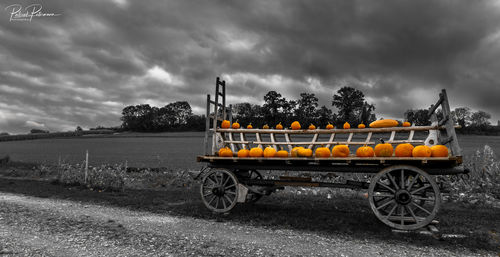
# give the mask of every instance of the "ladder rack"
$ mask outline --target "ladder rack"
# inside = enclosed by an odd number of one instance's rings
[[[205,156],[214,155],[222,147],[229,146],[233,152],[243,149],[248,149],[252,147],[264,147],[269,145],[278,150],[279,147],[285,147],[290,152],[294,146],[303,146],[314,150],[315,147],[322,146],[331,148],[336,145],[341,144],[357,146],[378,144],[379,134],[390,134],[384,142],[393,144],[408,143],[416,145],[424,144],[430,146],[438,144],[448,144],[451,151],[451,156],[460,156],[462,155],[455,132],[455,126],[452,117],[445,89],[440,93],[438,102],[430,107],[429,112],[431,119],[431,126],[393,127],[384,128],[344,129],[333,129],[295,130],[285,129],[281,130],[275,129],[223,129],[219,127],[219,121],[226,119],[232,122],[232,106],[226,107],[226,100],[225,96],[226,86],[225,81],[220,80],[217,76],[216,83],[215,100],[212,101],[210,95],[207,95],[207,109],[205,139]],[[414,139],[415,132],[428,132],[428,136],[424,139]],[[436,110],[441,105],[443,119],[439,121],[437,117]],[[210,134],[212,137],[212,144],[211,151],[208,150],[208,139]],[[440,137],[440,130],[446,130],[447,134],[445,138]],[[347,134],[347,139],[337,139],[336,135]],[[401,136],[397,137],[397,133],[409,133],[403,140]],[[300,136],[301,138],[296,141],[292,140],[292,136]],[[311,140],[303,140],[307,136],[312,136]],[[329,135],[328,139],[320,137],[323,135]],[[267,136],[270,140],[263,140]],[[373,139],[376,134],[378,136]]]

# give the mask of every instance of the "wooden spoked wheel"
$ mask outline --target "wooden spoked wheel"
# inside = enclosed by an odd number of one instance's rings
[[[209,171],[204,177],[200,188],[201,193],[201,197],[203,202],[207,208],[215,212],[222,213],[229,212],[237,204],[238,196],[238,181],[236,177],[232,172],[222,169],[218,169]]]
[[[396,165],[384,169],[374,176],[370,184],[368,193],[370,206],[377,218],[390,227],[403,230],[414,230],[428,225],[435,217],[440,207],[441,199],[439,188],[433,178],[425,172],[417,167],[405,165]]]

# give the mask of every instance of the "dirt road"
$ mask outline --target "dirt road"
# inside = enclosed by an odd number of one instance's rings
[[[401,241],[389,239],[370,240],[344,234],[325,234],[308,231],[261,226],[254,226],[228,220],[205,219],[187,216],[172,215],[167,212],[154,212],[79,200],[68,196],[60,197],[26,195],[14,192],[5,192],[0,189],[0,255],[11,256],[206,256],[474,256],[497,255],[492,252],[473,250],[465,247],[445,248],[434,245],[412,245]],[[183,202],[168,201],[159,204],[159,209],[182,204]]]

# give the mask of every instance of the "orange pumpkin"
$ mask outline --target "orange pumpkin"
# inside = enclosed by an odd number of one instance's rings
[[[229,120],[223,120],[221,124],[221,128],[225,129],[230,128],[230,124]]]
[[[232,124],[232,128],[235,129],[239,129],[240,127],[240,123],[239,125],[238,120]]]
[[[291,125],[292,130],[297,130],[301,129],[301,125],[300,124],[298,121],[294,121]]]
[[[250,150],[246,149],[240,149],[237,154],[238,157],[249,157],[250,153]]]
[[[347,122],[345,122],[343,126],[344,129],[350,129],[350,124]]]
[[[378,120],[371,123],[370,124],[369,126],[372,128],[377,128],[390,127],[394,127],[398,126],[399,123],[395,120],[389,119],[381,119],[383,120]]]
[[[230,148],[226,147],[220,149],[218,154],[219,154],[220,157],[233,157],[233,154]]]
[[[335,157],[348,157],[350,153],[349,147],[346,145],[337,145],[333,147],[332,152],[332,156]]]
[[[277,151],[273,147],[269,146],[265,148],[263,153],[264,157],[268,158],[273,157],[275,156]]]
[[[359,130],[360,129],[364,129],[366,126],[362,123],[358,125]]]
[[[280,129],[279,130],[283,129],[283,125],[281,123],[280,121],[280,123],[276,125],[276,129]]]
[[[435,145],[431,147],[431,157],[448,157],[449,152],[447,147],[443,145]]]
[[[414,148],[414,146],[408,143],[404,143],[396,146],[395,151],[394,153],[396,157],[412,157],[412,152]]]
[[[282,148],[276,153],[276,157],[284,158],[288,157],[288,151],[287,151]]]
[[[330,152],[329,148],[325,147],[320,147],[318,148],[317,148],[315,152],[315,156],[320,158],[329,157],[331,156],[331,152]]]
[[[310,130],[315,130],[316,128],[316,126],[312,124],[310,124],[308,128]]]
[[[430,147],[425,145],[421,145],[417,146],[413,149],[412,154],[413,157],[429,157],[432,155],[432,151]]]
[[[267,124],[266,123],[263,127],[263,129],[269,129],[269,125]]]
[[[374,149],[372,147],[368,146],[365,146],[367,145],[359,147],[356,151],[356,156],[361,157],[373,157],[374,155]]]
[[[332,124],[328,123],[326,126],[326,129],[334,129],[334,126]]]
[[[300,149],[304,149],[305,148],[301,146],[299,147],[294,147],[291,152],[291,156],[293,157],[297,157],[298,156],[298,152]]]
[[[251,123],[247,125],[247,129],[253,129],[253,127]]]
[[[263,152],[262,148],[258,147],[254,147],[253,149],[252,147],[249,153],[250,157],[261,157],[263,156]]]
[[[376,145],[374,151],[376,156],[379,157],[391,157],[393,153],[393,149],[394,150],[392,145],[388,143],[386,143],[382,140],[381,139],[381,143]]]
[[[307,148],[303,148],[299,149],[297,153],[299,157],[311,157],[312,155],[312,150]]]
[[[407,121],[403,122],[402,126],[405,127],[410,127],[411,125],[411,123]]]

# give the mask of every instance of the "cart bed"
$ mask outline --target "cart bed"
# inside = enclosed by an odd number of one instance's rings
[[[296,157],[280,158],[248,157],[243,158],[237,157],[199,156],[197,158],[197,162],[206,162],[210,166],[216,168],[238,169],[249,170],[302,170],[324,172],[345,172],[368,173],[376,173],[386,166],[395,165],[411,165],[423,168],[431,174],[435,175],[454,174],[463,173],[463,169],[455,168],[462,163],[462,156],[438,157],[357,157],[354,156],[342,158],[337,157],[321,158]]]

